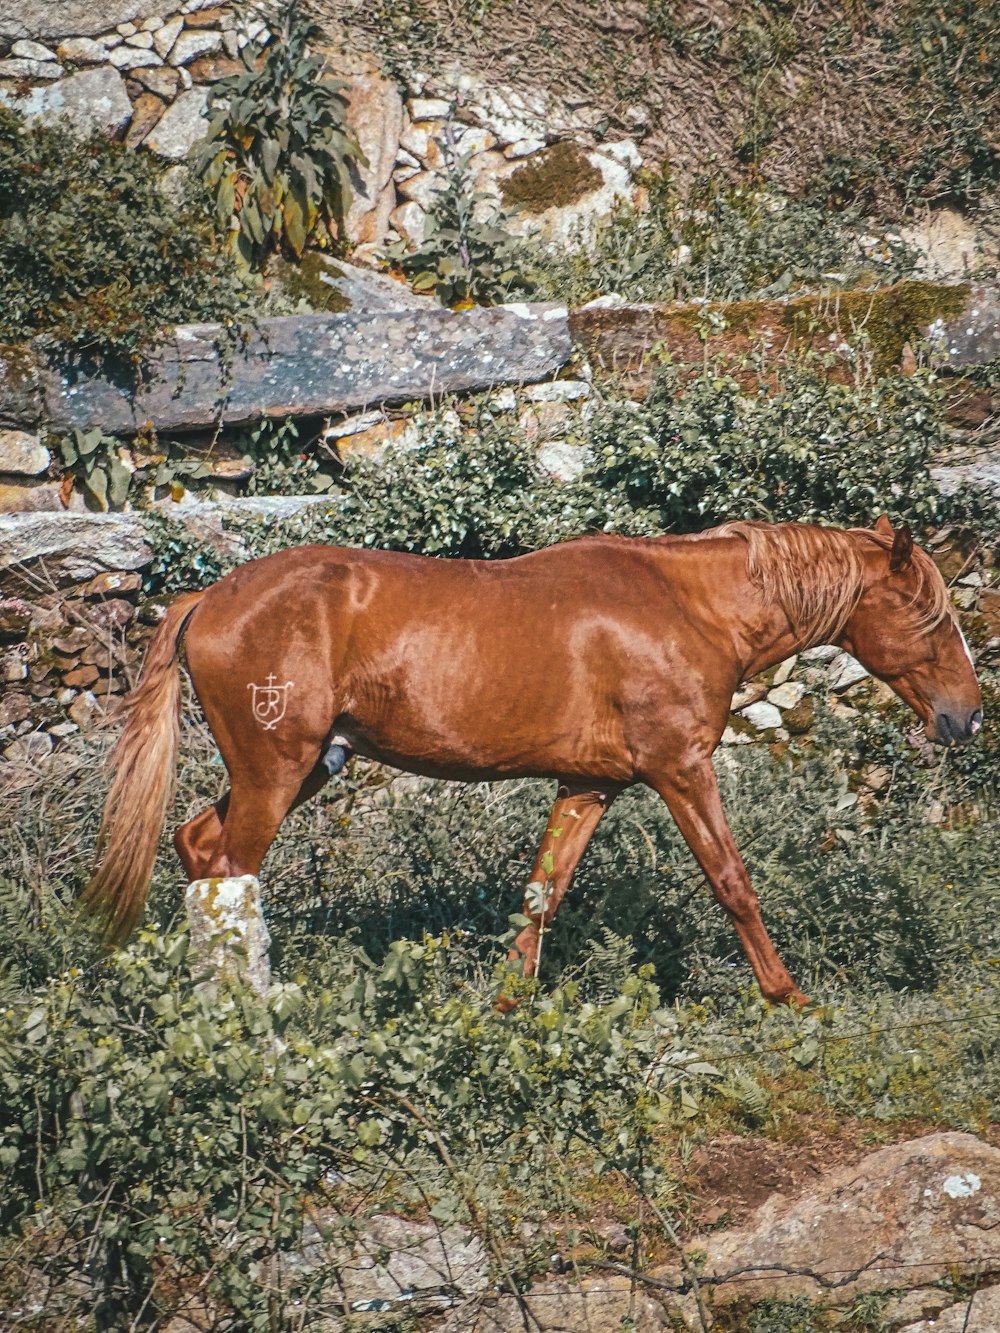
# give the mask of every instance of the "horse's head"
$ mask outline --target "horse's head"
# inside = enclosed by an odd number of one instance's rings
[[[927,555],[915,547],[909,530],[904,527],[894,532],[887,518],[881,517],[870,537],[875,548],[864,562],[875,570],[845,625],[838,641],[874,675],[887,682],[924,722],[929,739],[944,745],[971,741],[982,725],[982,699],[968,647],[959,627],[941,575]]]

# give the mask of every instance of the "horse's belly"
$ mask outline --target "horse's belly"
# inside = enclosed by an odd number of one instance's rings
[[[388,709],[377,717],[341,716],[333,728],[355,753],[423,776],[462,781],[492,780],[519,777],[590,777],[606,781],[629,781],[632,769],[620,739],[608,731],[602,736],[597,726],[573,727],[532,726],[523,716],[516,720],[497,715],[491,723],[478,719],[476,725],[443,714],[436,721],[415,717],[410,709]]]

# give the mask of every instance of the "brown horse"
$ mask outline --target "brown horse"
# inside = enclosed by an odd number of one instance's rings
[[[289,810],[314,795],[352,753],[435,778],[479,780],[532,776],[556,778],[560,786],[524,901],[528,925],[515,942],[528,976],[536,967],[540,926],[552,919],[598,821],[624,787],[645,782],[662,796],[737,931],[764,996],[773,1001],[805,1002],[768,937],[720,802],[712,760],[738,683],[812,644],[838,643],[889,685],[919,715],[931,739],[944,744],[969,741],[982,724],[981,697],[972,663],[941,578],[930,559],[883,517],[872,531],[736,522],[696,536],[650,539],[584,538],[508,561],[472,562],[322,546],[290,549],[243,566],[213,586],[177,599],[154,637],[113,758],[115,774],[100,833],[101,859],[84,901],[103,913],[112,939],[124,939],[142,911],[171,792],[179,734],[180,688],[177,654],[183,637],[191,679],[230,776],[230,792],[175,833],[175,845],[190,879],[255,874]]]

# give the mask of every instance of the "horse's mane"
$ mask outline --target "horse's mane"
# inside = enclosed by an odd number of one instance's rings
[[[791,522],[775,525],[754,521],[732,521],[714,529],[707,536],[739,536],[747,542],[747,571],[752,581],[758,585],[765,596],[780,603],[801,642],[832,642],[837,638],[861,597],[865,586],[863,542],[872,542],[889,552],[893,537],[868,529],[833,529]],[[914,547],[912,559],[918,582],[911,602],[914,633],[928,632],[954,614],[943,579],[928,555]]]

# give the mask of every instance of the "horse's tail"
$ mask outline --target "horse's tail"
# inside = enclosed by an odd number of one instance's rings
[[[98,837],[95,869],[80,898],[81,905],[102,919],[107,942],[119,946],[131,933],[145,905],[160,836],[173,792],[180,731],[181,683],[177,657],[181,638],[191,613],[205,592],[199,591],[179,597],[169,608],[147,651],[140,683],[126,698],[126,723],[111,758],[112,783],[106,800]]]

